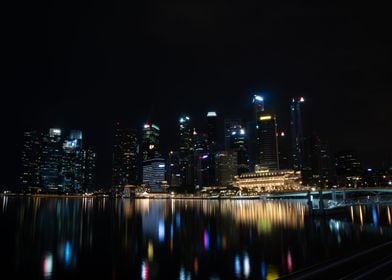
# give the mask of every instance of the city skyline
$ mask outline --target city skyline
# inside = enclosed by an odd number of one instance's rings
[[[86,137],[104,158],[98,158],[99,163],[110,160],[110,154],[104,147],[110,140],[111,124],[117,120],[132,122],[135,127],[149,120],[157,121],[162,130],[162,145],[169,146],[170,134],[179,115],[186,113],[199,122],[206,112],[214,110],[220,115],[235,117],[249,109],[249,96],[254,91],[264,92],[279,121],[289,121],[288,105],[292,97],[304,95],[311,106],[312,119],[320,128],[317,132],[338,151],[347,147],[356,147],[367,165],[388,165],[392,154],[390,143],[392,112],[389,107],[392,102],[390,72],[391,61],[390,50],[392,46],[387,37],[390,18],[383,7],[366,5],[344,6],[342,2],[314,3],[310,6],[302,3],[230,3],[190,1],[186,4],[157,2],[132,4],[112,1],[109,5],[99,1],[92,3],[69,3],[65,5],[55,2],[49,5],[25,3],[22,7],[10,2],[5,5],[6,14],[2,19],[6,28],[3,39],[5,50],[3,58],[0,89],[4,96],[0,118],[6,137],[1,137],[0,144],[6,148],[0,163],[9,170],[1,182],[6,186],[14,184],[19,163],[19,154],[23,132],[30,127],[68,127],[86,131]]]

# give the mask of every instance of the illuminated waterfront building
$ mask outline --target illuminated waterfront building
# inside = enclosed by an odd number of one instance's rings
[[[277,136],[277,131],[276,116],[269,114],[261,114],[257,121],[256,130],[256,138],[258,158],[257,164],[268,170],[275,170],[279,169],[278,145]]]
[[[336,171],[338,178],[338,185],[346,187],[357,187],[361,186],[361,182],[363,174],[363,170],[362,165],[355,151],[343,151],[339,153],[335,156],[336,164]]]
[[[154,124],[146,123],[143,127],[143,132],[142,149],[143,161],[159,157],[159,134],[160,130],[158,126]]]
[[[151,192],[160,192],[164,190],[161,187],[161,183],[166,180],[165,179],[165,160],[162,158],[152,158],[154,159],[150,159],[143,161],[143,184],[145,184],[149,187]]]
[[[137,184],[139,180],[138,167],[138,156],[139,158],[138,150],[139,146],[138,145],[137,132],[135,129],[122,127],[117,121],[114,133],[113,146],[113,152],[112,175],[112,186],[123,186],[129,184]]]
[[[68,138],[64,140],[63,145],[63,154],[61,166],[61,174],[63,178],[63,187],[65,191],[77,191],[82,189],[84,181],[84,166],[85,162],[83,156],[85,155],[82,151],[82,132],[77,130],[71,130]]]
[[[303,170],[305,162],[305,141],[306,133],[304,125],[304,108],[305,100],[303,96],[298,98],[293,98],[290,108],[291,119],[290,123],[291,129],[290,134],[291,132],[292,144],[292,165],[294,170]]]
[[[233,151],[222,151],[216,154],[216,175],[219,185],[224,186],[231,186],[233,182],[234,178],[237,174],[237,152]]]
[[[179,154],[180,184],[182,188],[189,187],[193,187],[194,185],[193,155],[194,149],[193,136],[191,124],[189,116],[185,115],[180,117],[179,122]]]
[[[257,169],[256,172],[249,173],[245,173],[240,175],[235,178],[233,185],[241,189],[246,191],[259,193],[262,192],[285,191],[292,190],[296,190],[300,189],[301,177],[300,172],[292,170],[273,170]]]

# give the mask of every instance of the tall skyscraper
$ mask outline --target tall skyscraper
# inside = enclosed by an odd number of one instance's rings
[[[62,171],[63,157],[63,142],[64,140],[61,129],[57,128],[51,128],[48,134],[44,134],[43,139],[42,162],[41,167],[41,171],[42,185],[45,189],[49,190],[58,191],[63,191],[64,187],[64,183]]]
[[[26,131],[24,134],[24,141],[22,150],[21,167],[21,172],[20,181],[21,187],[25,190],[31,190],[37,188],[41,186],[41,182],[40,169],[41,165],[42,145],[42,133],[38,131]]]
[[[256,140],[257,146],[258,160],[257,164],[263,169],[274,170],[279,169],[278,147],[277,136],[277,130],[276,117],[270,114],[261,114],[257,122],[256,129],[256,133],[257,137]]]
[[[112,175],[112,182],[113,186],[123,186],[129,184],[135,185],[139,182],[138,173],[138,166],[139,168],[138,159],[138,145],[137,132],[135,129],[127,128],[123,128],[120,123],[116,123],[114,134],[113,156]]]
[[[195,147],[194,146],[193,137],[193,133],[189,116],[185,115],[180,117],[179,122],[179,156],[180,178],[180,183],[181,187],[194,187],[194,171],[193,156]]]
[[[142,145],[143,161],[158,157],[160,156],[159,151],[159,135],[160,129],[157,125],[148,123],[146,123],[143,127],[143,136]]]
[[[278,139],[279,165],[279,169],[290,169],[290,152],[291,148],[289,138],[287,134],[283,131],[279,131],[278,135]]]
[[[227,152],[228,151],[231,149],[232,136],[232,132],[233,128],[242,126],[242,122],[241,119],[237,118],[233,118],[235,119],[225,119],[224,122],[224,148]]]
[[[218,138],[218,123],[217,116],[216,112],[212,111],[211,111],[207,113],[207,124],[208,146],[208,181],[210,186],[214,186],[218,185],[218,183],[216,175],[216,161],[215,163],[216,155],[219,151]]]
[[[222,186],[231,186],[233,182],[234,178],[237,174],[237,166],[238,168],[237,159],[237,152],[235,151],[222,151],[216,154],[216,175],[218,183]]]
[[[308,136],[304,130],[304,108],[305,100],[303,96],[298,98],[293,98],[290,108],[291,116],[290,127],[291,125],[292,151],[292,161],[293,169],[297,171],[304,169],[304,157],[305,149],[304,145],[305,141],[305,137]]]
[[[237,125],[231,128],[231,130],[230,134],[231,134],[229,151],[234,152],[236,152],[237,156],[237,175],[239,175],[246,172],[249,172],[249,165],[247,149],[248,145],[247,142],[247,138],[246,131],[241,125]]]
[[[217,131],[218,127],[217,118],[217,113],[213,111],[211,111],[207,113],[207,129],[208,139],[209,145],[213,145],[217,143]]]
[[[345,187],[360,187],[364,171],[360,160],[359,160],[357,152],[352,150],[348,150],[337,153],[335,158],[336,164],[336,171],[338,178],[338,185]]]
[[[87,191],[91,191],[97,188],[96,183],[96,153],[91,149],[85,149],[84,151],[83,149],[84,167],[84,184],[83,189]]]
[[[84,181],[84,154],[82,151],[82,132],[75,130],[71,130],[68,138],[65,139],[63,143],[63,155],[61,172],[63,179],[63,187],[65,191],[77,191],[82,189]]]
[[[264,98],[260,95],[255,94],[253,97],[252,102],[254,110],[254,117],[257,121],[264,112]]]
[[[165,160],[161,156],[159,148],[159,137],[160,129],[157,125],[148,123],[143,126],[143,161],[142,165],[143,175],[143,183],[149,187],[151,191],[156,192],[164,191],[161,187],[161,183],[165,180],[165,175],[166,167]]]

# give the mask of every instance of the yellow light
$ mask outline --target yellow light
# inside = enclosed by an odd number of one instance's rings
[[[154,149],[155,146],[153,145],[149,145],[149,149],[151,150]]]
[[[269,115],[267,116],[262,116],[258,119],[261,121],[267,120],[271,120],[272,118],[273,117]]]
[[[148,259],[151,263],[152,262],[154,257],[154,253],[153,244],[151,240],[149,240],[148,243]]]

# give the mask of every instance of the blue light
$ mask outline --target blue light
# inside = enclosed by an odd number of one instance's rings
[[[165,238],[165,228],[164,221],[162,220],[159,221],[158,230],[158,237],[160,242],[163,242]]]
[[[69,241],[66,241],[65,247],[64,250],[64,261],[67,267],[70,264],[71,260],[71,252],[72,254],[71,246]]]
[[[240,278],[241,274],[241,270],[240,259],[238,255],[235,256],[234,266],[235,274],[237,278]]]
[[[205,228],[203,236],[204,246],[204,248],[207,252],[209,249],[209,235],[207,230]]]
[[[259,95],[254,95],[253,100],[253,102],[257,101],[262,102],[264,101],[263,97]]]
[[[377,211],[375,206],[373,206],[372,209],[373,222],[376,227],[378,224],[378,218]]]
[[[267,269],[265,261],[262,261],[261,266],[261,275],[262,279],[266,279],[267,273]]]
[[[181,218],[180,213],[176,213],[176,227],[179,228],[180,228],[181,222]]]

